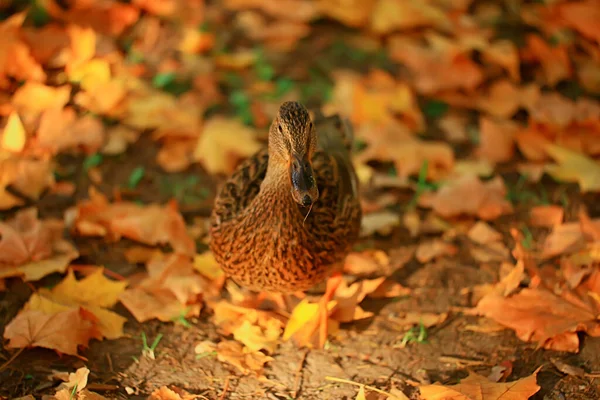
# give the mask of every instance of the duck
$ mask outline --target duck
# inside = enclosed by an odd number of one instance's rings
[[[362,215],[359,197],[359,184],[351,156],[354,133],[350,121],[337,114],[327,117],[317,111],[313,121],[307,108],[298,101],[286,101],[281,104],[269,128],[267,145],[240,163],[233,172],[222,184],[215,198],[209,224],[209,248],[226,275],[239,285],[253,291],[289,294],[305,291],[325,281],[335,274],[339,276],[343,261],[359,238]]]

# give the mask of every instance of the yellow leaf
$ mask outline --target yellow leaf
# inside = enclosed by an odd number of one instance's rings
[[[556,165],[548,165],[545,169],[554,179],[572,182],[578,182],[582,192],[593,192],[600,191],[600,164],[592,159],[581,153],[576,152],[548,142],[545,147],[545,151],[559,163]]]
[[[257,376],[261,376],[263,372],[264,364],[274,359],[258,351],[253,351],[245,347],[241,344],[235,341],[229,340],[219,342],[216,348],[218,360],[222,362],[227,362],[240,370],[244,375],[251,373],[255,374]]]
[[[233,172],[238,162],[242,159],[248,157],[256,152],[262,147],[260,142],[256,138],[255,131],[238,120],[215,117],[206,122],[203,130],[199,139],[193,156],[195,160],[200,162],[208,172],[212,174],[223,173],[227,174]]]
[[[70,299],[65,299],[54,295],[46,289],[40,289],[39,293],[34,293],[26,305],[25,310],[38,310],[48,314],[54,314],[80,308],[80,306],[94,316],[97,320],[97,328],[102,336],[112,340],[123,336],[123,326],[127,319],[115,313],[97,306],[89,305],[81,305]]]
[[[215,259],[213,253],[209,251],[199,254],[194,255],[194,268],[200,273],[210,279],[213,280],[220,278],[225,275],[223,271]]]
[[[2,137],[2,147],[3,149],[17,153],[21,152],[25,146],[26,142],[26,133],[22,123],[17,113],[13,112],[9,115],[8,120],[3,132]]]
[[[69,78],[72,82],[76,82],[80,83],[81,88],[87,91],[92,91],[97,88],[107,84],[111,78],[110,66],[106,60],[98,59],[93,59],[74,68],[69,73]]]
[[[111,307],[115,305],[118,300],[119,296],[125,289],[128,284],[126,281],[114,281],[105,277],[103,273],[103,268],[98,268],[95,272],[78,281],[77,281],[72,270],[70,270],[64,280],[59,283],[52,289],[52,293],[59,298],[69,299],[83,305],[94,305],[102,307]]]
[[[234,339],[244,344],[250,350],[255,351],[266,350],[269,354],[274,352],[281,333],[279,321],[275,320],[270,320],[266,323],[270,325],[265,329],[251,323],[247,320],[245,320],[233,331]]]
[[[365,389],[364,385],[361,385],[359,389],[358,393],[355,400],[366,400]]]
[[[127,282],[117,282],[107,279],[103,274],[103,268],[99,268],[95,271],[81,280],[77,281],[72,270],[69,271],[65,279],[55,286],[52,290],[40,289],[39,293],[33,293],[28,304],[28,309],[40,310],[46,313],[52,313],[60,311],[65,311],[74,307],[82,307],[98,318],[98,328],[103,336],[109,339],[115,339],[123,336],[122,328],[127,319],[111,311],[104,309],[114,305],[127,285]]]
[[[283,340],[287,340],[309,323],[315,320],[318,316],[319,304],[315,303],[309,303],[308,299],[305,298],[295,307],[285,328],[283,336]],[[327,302],[327,310],[331,312],[338,302],[334,300]]]

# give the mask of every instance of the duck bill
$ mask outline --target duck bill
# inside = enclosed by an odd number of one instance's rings
[[[292,188],[292,193],[296,201],[300,204],[307,206],[315,202],[318,197],[318,190],[316,185],[316,181],[311,163],[308,159],[294,155],[292,163],[290,166],[290,173]]]

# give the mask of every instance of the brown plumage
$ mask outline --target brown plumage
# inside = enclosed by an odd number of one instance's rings
[[[359,236],[361,212],[357,191],[358,182],[351,162],[350,153],[353,133],[349,124],[338,116],[317,118],[314,125],[306,108],[297,102],[284,102],[270,128],[268,146],[242,162],[224,184],[217,196],[211,218],[210,247],[216,259],[228,276],[241,285],[254,290],[290,293],[307,289],[324,280],[343,259]]]

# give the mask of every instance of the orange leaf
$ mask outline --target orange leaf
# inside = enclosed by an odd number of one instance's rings
[[[465,214],[478,216],[480,218],[486,220],[491,220],[513,211],[512,205],[505,199],[506,189],[503,181],[501,177],[497,177],[487,182],[483,182],[477,177],[473,175],[465,175],[441,187],[435,194],[429,195],[422,195],[418,202],[423,206],[430,207],[437,213],[443,217],[454,217]]]
[[[513,138],[519,127],[519,125],[509,120],[500,120],[483,117],[480,117],[480,143],[477,152],[478,156],[493,163],[507,162],[512,158],[514,151],[514,143]]]
[[[56,87],[52,87],[36,82],[27,82],[14,93],[11,102],[19,112],[26,112],[38,114],[48,109],[61,109],[69,102],[71,91],[71,87],[67,85]]]
[[[477,313],[493,319],[497,322],[514,330],[516,334],[521,340],[538,342],[544,348],[562,351],[578,352],[579,348],[579,342],[576,332],[583,331],[593,336],[600,336],[600,325],[596,317],[598,311],[582,302],[575,304],[546,290],[539,289],[524,289],[517,294],[506,298],[501,295],[494,293],[484,296],[478,304],[476,308]]]
[[[11,186],[18,192],[32,199],[38,199],[46,188],[54,184],[54,177],[51,170],[51,164],[47,161],[30,159],[21,157],[12,157],[0,161],[0,209],[7,209],[22,204],[22,200],[5,191],[7,186]]]
[[[554,205],[542,205],[533,207],[530,211],[530,222],[533,226],[548,227],[553,227],[562,224],[564,216],[564,210],[562,207]]]
[[[444,399],[461,400],[527,400],[541,389],[537,384],[536,378],[539,369],[529,376],[512,382],[494,382],[485,377],[469,371],[469,376],[456,385],[446,386],[439,384],[424,385],[419,387],[422,400],[440,400]]]
[[[600,26],[597,24],[600,19],[600,9],[596,0],[586,0],[588,1],[583,1],[564,4],[559,4],[558,7],[559,12],[565,24],[573,29],[578,31],[589,38],[596,41],[596,43],[600,43]]]
[[[47,149],[54,154],[64,150],[82,147],[87,152],[93,153],[101,147],[104,141],[105,133],[103,124],[99,119],[91,115],[85,115],[79,119],[72,108],[68,107],[64,109],[48,109],[42,114],[39,127],[36,138],[38,146],[42,148]]]
[[[87,347],[89,340],[98,336],[94,317],[82,309],[72,309],[67,311],[49,314],[36,310],[27,310],[21,312],[5,327],[4,338],[9,340],[7,348],[42,347],[55,350],[65,354],[76,355],[78,346],[83,346]]]
[[[169,243],[176,252],[192,256],[195,252],[195,246],[194,242],[186,230],[185,222],[174,203],[164,206],[153,204],[142,206],[135,203],[122,201],[110,204],[104,195],[91,189],[89,198],[78,205],[78,214],[74,222],[74,227],[81,235],[106,236],[118,239],[122,236],[147,244],[154,245],[165,243]]]

